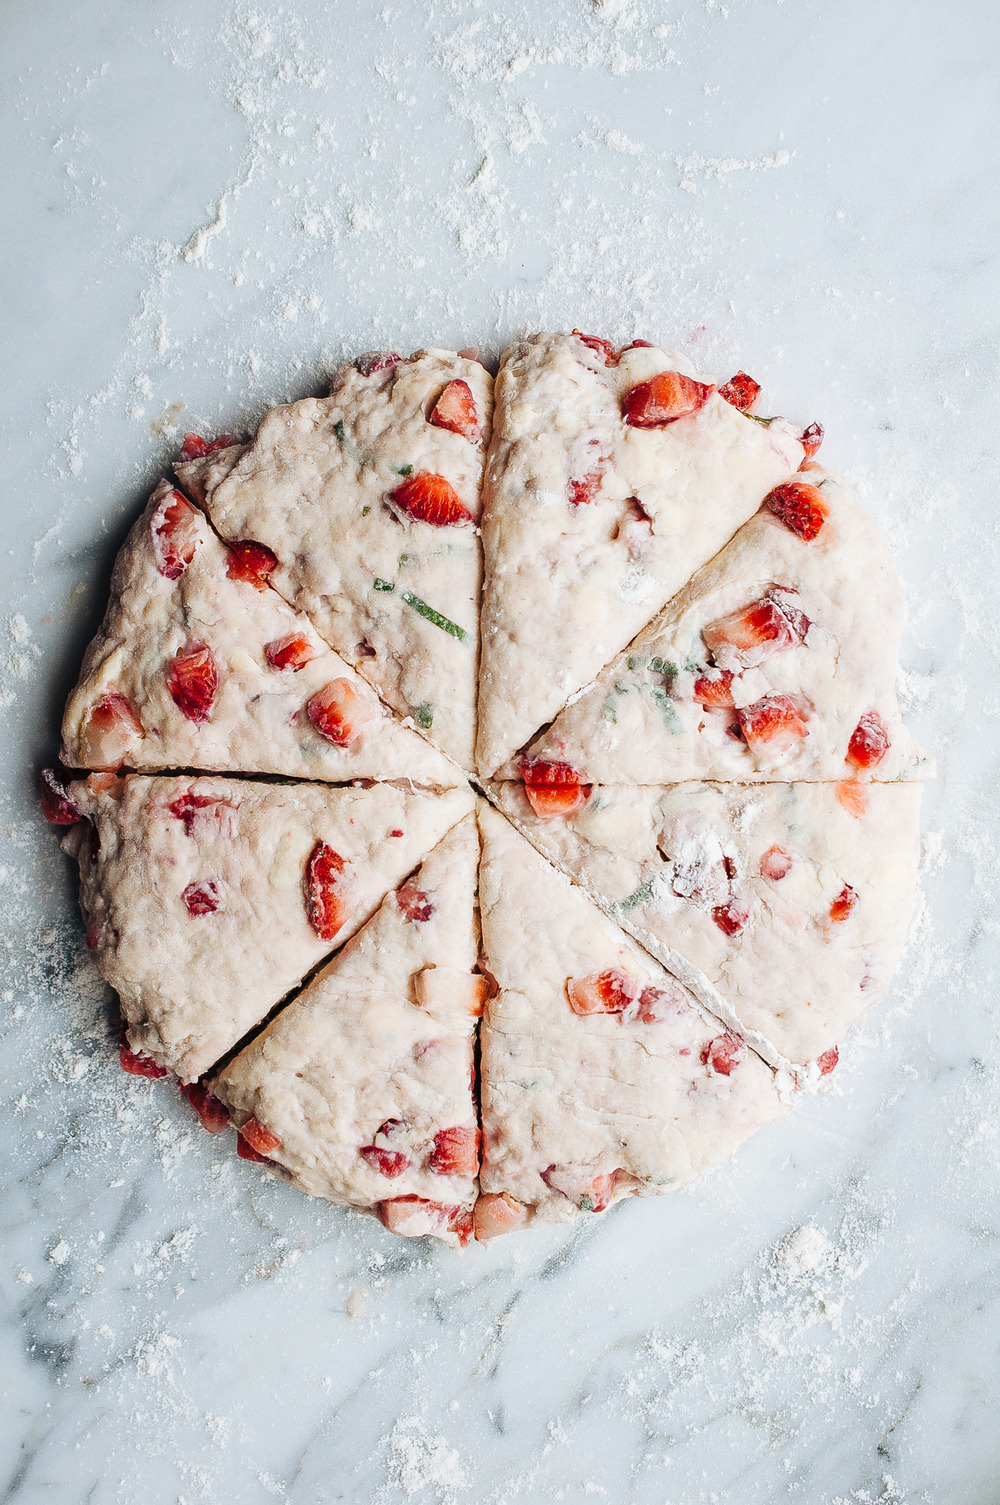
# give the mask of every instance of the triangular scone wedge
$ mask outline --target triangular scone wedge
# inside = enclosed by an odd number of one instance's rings
[[[80,678],[64,713],[62,761],[71,768],[108,769],[124,764],[141,771],[182,768],[276,774],[329,781],[408,778],[420,785],[452,786],[463,776],[439,751],[393,717],[354,670],[322,641],[308,619],[291,608],[254,570],[253,562],[224,546],[201,513],[175,489],[161,481],[117,557],[108,612],[84,659]]]
[[[883,781],[921,777],[928,763],[901,721],[896,697],[897,653],[907,610],[889,549],[878,527],[848,488],[830,473],[813,466],[778,491],[734,538],[527,751],[528,777],[544,782],[548,762],[564,764],[562,783],[574,772],[582,783],[664,783],[703,778],[747,781],[872,779]]]
[[[434,742],[466,769],[472,765],[481,557],[477,533],[484,454],[491,432],[492,378],[479,362],[439,350],[426,350],[404,361],[394,356],[366,357],[336,373],[328,398],[308,399],[268,412],[255,437],[226,475],[226,451],[176,467],[183,485],[203,500],[213,524],[227,541],[254,540],[277,556],[269,577],[286,600],[309,616],[320,635],[362,673],[399,714],[412,717]]]
[[[368,789],[263,783],[222,777],[161,777],[97,775],[69,786],[68,799],[83,819],[68,832],[63,846],[79,859],[88,942],[100,971],[118,993],[131,1048],[191,1082],[218,1061],[327,955],[366,922],[385,895],[472,805],[471,792],[457,788],[433,795],[380,784]]]
[[[691,380],[693,368],[682,356],[645,345],[627,349],[617,355],[593,348],[574,334],[541,334],[506,349],[497,380],[494,434],[484,490],[483,536],[486,570],[482,625],[482,657],[477,764],[481,777],[492,775],[628,642],[756,510],[769,490],[795,472],[806,452],[789,425],[779,418],[766,425],[737,411],[709,384]],[[665,371],[690,388],[689,414],[655,427],[632,426],[628,398]],[[633,419],[657,417],[648,404]]]
[[[471,1237],[479,1157],[479,1134],[472,1082],[475,1031],[487,980],[476,972],[479,935],[475,904],[479,847],[475,816],[471,813],[440,842],[419,868],[292,1003],[209,1084],[253,1148],[261,1149],[305,1191],[341,1204],[375,1211],[392,1231],[407,1235],[432,1234],[457,1247]]]
[[[598,1211],[624,1196],[660,1194],[689,1182],[727,1157],[755,1128],[779,1118],[785,1109],[772,1071],[734,1035],[701,1011],[691,994],[602,914],[582,890],[557,871],[496,811],[482,807],[483,859],[479,882],[485,964],[499,990],[487,1003],[481,1030],[481,1104],[484,1144],[476,1236],[487,1237],[530,1220],[568,1221],[582,1211]]]
[[[752,785],[693,783],[668,786],[597,786],[581,809],[564,818],[538,819],[519,783],[496,783],[489,792],[538,849],[597,897],[629,931],[689,981],[692,966],[715,992],[702,1000],[743,1029],[760,1033],[765,1054],[802,1065],[818,1061],[821,1073],[836,1064],[836,1048],[850,1026],[882,997],[899,962],[913,909],[919,849],[920,783],[862,784],[852,781],[839,784],[782,783]]]

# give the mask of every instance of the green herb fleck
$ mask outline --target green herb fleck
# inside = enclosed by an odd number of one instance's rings
[[[655,673],[661,674],[672,677],[677,675],[678,669],[675,663],[656,657],[650,660],[649,668]]]
[[[371,505],[365,505],[362,509],[362,516],[366,516],[370,513],[371,509]]]
[[[764,426],[768,426],[773,421],[773,417],[761,417],[757,415],[749,413],[743,415]]]
[[[630,913],[634,909],[643,905],[652,897],[653,889],[653,880],[651,879],[645,882],[630,895],[620,902],[617,907],[620,912],[624,914]]]
[[[617,716],[615,700],[611,695],[605,701],[602,710],[603,719],[613,724],[617,722]]]
[[[580,1206],[582,1211],[593,1212],[594,1210],[594,1205],[590,1196],[584,1193],[581,1198]]]
[[[413,472],[413,465],[405,465],[400,467],[396,467],[396,473],[402,476],[410,476]]]
[[[334,424],[333,429],[334,433],[339,442],[343,443],[345,440],[345,428],[342,420],[339,420]]]
[[[672,700],[663,688],[659,686],[653,686],[650,691],[669,729],[676,734],[681,733],[683,729]]]
[[[385,592],[392,592],[395,588],[394,584],[386,581],[380,578],[376,577],[373,583],[373,589]]]
[[[413,593],[408,590],[403,590],[400,597],[424,618],[460,641],[465,641],[467,637],[466,630],[446,617]]]
[[[635,671],[643,668],[646,664],[646,660],[637,656],[630,656],[627,661],[627,666],[630,671]]]
[[[623,681],[617,681],[614,685],[615,694],[624,695],[629,692],[629,685]]]
[[[423,729],[428,730],[432,727],[433,721],[433,707],[429,702],[424,702],[419,705],[411,708],[411,713],[416,723]]]

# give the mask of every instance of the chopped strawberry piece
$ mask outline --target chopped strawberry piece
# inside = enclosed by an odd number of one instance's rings
[[[655,348],[652,343],[641,339],[636,339],[624,346],[619,350],[619,360],[621,355],[630,350],[638,348]]]
[[[735,705],[732,690],[733,673],[729,670],[720,670],[711,675],[700,676],[694,680],[693,693],[694,699],[707,709],[730,708]]]
[[[351,866],[326,843],[317,841],[305,866],[304,887],[307,914],[311,925],[320,940],[332,941],[349,918],[354,902],[354,888]]]
[[[377,1204],[375,1210],[383,1224],[390,1232],[407,1237],[418,1237],[429,1233],[450,1232],[457,1234],[460,1245],[464,1247],[472,1236],[474,1224],[472,1208],[437,1203],[412,1195],[383,1201]]]
[[[802,713],[790,696],[778,694],[765,697],[749,706],[740,708],[737,713],[744,738],[752,748],[769,743],[781,744],[808,735],[808,728]]]
[[[190,916],[197,917],[216,912],[220,907],[220,898],[216,884],[211,879],[199,884],[192,883],[185,888],[181,896]]]
[[[592,1168],[552,1164],[540,1173],[543,1180],[551,1189],[558,1191],[585,1211],[598,1212],[604,1211],[612,1199],[619,1172],[613,1171],[607,1174],[595,1174]]]
[[[200,1080],[181,1086],[182,1093],[195,1110],[204,1128],[212,1134],[218,1134],[227,1130],[231,1126],[228,1111],[223,1103],[208,1090]]]
[[[410,477],[390,493],[387,499],[395,511],[410,519],[427,523],[434,526],[462,526],[475,524],[473,515],[460,499],[450,482],[443,476],[425,470]]]
[[[481,430],[475,398],[468,383],[460,378],[448,383],[433,406],[428,421],[433,425],[458,434],[474,443],[480,438]]]
[[[736,670],[758,666],[773,654],[785,651],[797,645],[799,638],[781,607],[772,599],[764,598],[706,625],[702,630],[702,636],[709,651],[721,666]]]
[[[237,1140],[236,1148],[238,1157],[244,1160],[270,1166],[276,1163],[268,1156],[258,1153],[248,1141],[239,1133]]]
[[[600,337],[585,335],[578,330],[572,331],[584,345],[602,358],[605,366],[617,366],[619,358],[618,353],[612,343]]]
[[[183,822],[186,835],[190,836],[197,814],[202,810],[215,807],[221,802],[215,795],[196,794],[190,787],[169,804],[168,808],[175,817]]]
[[[250,584],[260,591],[267,590],[270,576],[278,564],[277,556],[263,544],[251,540],[235,541],[230,544],[227,562],[227,576],[231,580]]]
[[[800,441],[804,448],[806,461],[812,460],[822,445],[824,434],[824,428],[820,423],[814,422],[805,429],[800,437]]]
[[[110,692],[98,698],[89,710],[82,739],[87,766],[94,769],[115,770],[124,762],[136,741],[144,738],[144,729],[141,721],[127,698],[119,692]]]
[[[739,371],[725,384],[719,388],[719,396],[742,413],[751,413],[757,402],[761,391],[760,384],[743,371]]]
[[[833,901],[830,908],[829,914],[831,922],[837,923],[846,920],[859,901],[859,895],[850,885],[846,885]]]
[[[282,1147],[282,1140],[270,1130],[264,1126],[254,1117],[250,1117],[239,1129],[239,1135],[260,1156],[269,1157]]]
[[[642,991],[635,1006],[635,1016],[642,1024],[656,1024],[677,1016],[687,1011],[689,1006],[679,988],[669,991],[649,984]],[[623,1014],[623,1022],[632,1015],[631,1008]]]
[[[395,1118],[384,1120],[376,1132],[373,1140],[378,1141],[380,1137],[392,1138],[406,1132],[409,1128],[409,1124],[406,1120]]]
[[[709,1042],[702,1050],[700,1060],[717,1074],[729,1076],[743,1060],[746,1054],[744,1043],[731,1033],[727,1032]]]
[[[621,968],[609,968],[598,974],[594,974],[582,979],[568,979],[566,985],[567,996],[572,1011],[581,1016],[620,1013],[629,1007],[639,995],[639,985]]]
[[[429,1170],[436,1174],[469,1177],[475,1177],[479,1171],[480,1149],[480,1132],[478,1128],[457,1126],[440,1130],[434,1136],[434,1146],[428,1162]]]
[[[428,922],[435,912],[435,907],[426,892],[419,889],[411,878],[401,886],[397,893],[397,903],[408,922],[421,923]]]
[[[523,1226],[527,1220],[527,1208],[507,1192],[480,1194],[474,1209],[474,1231],[477,1241],[485,1241]]]
[[[168,1075],[167,1069],[148,1057],[138,1055],[131,1050],[124,1028],[121,1035],[119,1050],[120,1062],[122,1069],[130,1074],[150,1079],[160,1079]]]
[[[852,779],[840,782],[836,787],[836,797],[841,806],[856,819],[861,819],[867,812],[867,798],[865,786]]]
[[[199,541],[197,511],[179,490],[173,488],[161,500],[151,520],[150,526],[154,557],[160,574],[170,580],[175,580],[182,575],[194,557]]]
[[[281,671],[289,669],[296,673],[315,657],[315,650],[307,637],[302,634],[292,633],[266,644],[264,650],[267,661],[274,669]]]
[[[791,869],[793,862],[793,858],[778,845],[773,845],[761,855],[759,867],[760,875],[774,882],[781,881]]]
[[[360,1148],[359,1153],[373,1170],[386,1177],[393,1178],[401,1174],[411,1163],[409,1157],[400,1151],[395,1151],[372,1144]]]
[[[832,1072],[837,1065],[839,1060],[839,1052],[837,1047],[832,1047],[817,1058],[816,1064],[819,1069],[820,1074],[824,1076]]]
[[[891,746],[887,730],[879,715],[874,709],[863,714],[850,739],[847,755],[847,760],[859,769],[866,769],[877,765],[882,759]]]
[[[819,488],[806,482],[793,480],[776,486],[765,498],[763,504],[776,518],[807,543],[813,541],[821,530],[828,516],[828,509]]]
[[[750,912],[746,907],[733,900],[726,904],[714,907],[711,912],[714,922],[727,936],[731,937],[741,932],[746,926],[750,918]]]
[[[364,727],[376,717],[378,712],[370,696],[363,692],[358,686],[345,678],[339,678],[332,681],[310,698],[306,706],[307,716],[322,737],[339,747],[350,747],[356,742]]]
[[[598,469],[588,473],[581,478],[576,480],[571,479],[568,483],[568,498],[571,505],[575,507],[592,502],[599,493],[602,479],[602,471]]]
[[[373,658],[377,657],[377,650],[366,638],[362,638],[355,647],[355,653],[358,658]]]
[[[798,592],[792,587],[772,586],[768,593],[768,599],[776,605],[788,621],[793,631],[800,641],[805,641],[812,624],[810,620],[798,605]]]
[[[355,369],[363,376],[367,377],[381,370],[390,369],[401,362],[402,357],[395,352],[371,351],[359,356],[354,362]]]
[[[674,371],[664,371],[647,381],[637,384],[626,393],[622,401],[622,412],[625,423],[629,426],[643,428],[662,427],[699,411],[708,400],[715,388]]]
[[[168,690],[175,703],[184,715],[196,724],[209,719],[219,684],[218,668],[211,649],[205,643],[192,643],[177,652],[168,671]]]
[[[526,795],[535,814],[544,819],[568,815],[583,805],[589,796],[592,786],[583,782],[582,777],[568,763],[556,761],[525,760],[520,764]]]
[[[75,824],[84,818],[81,811],[69,795],[65,786],[53,768],[46,768],[41,770],[40,776],[42,813],[48,822],[57,826],[66,826]]]
[[[224,434],[211,441],[207,441],[196,433],[185,433],[183,437],[183,443],[179,458],[182,462],[193,459],[202,458],[209,454],[232,446],[241,443],[239,437],[228,434]]]

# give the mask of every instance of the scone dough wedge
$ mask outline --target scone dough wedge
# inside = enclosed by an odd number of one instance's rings
[[[786,1111],[773,1073],[740,1039],[703,1013],[693,998],[658,963],[604,916],[584,892],[542,858],[500,813],[485,806],[480,811],[483,846],[480,897],[485,963],[499,991],[487,1003],[481,1029],[483,1156],[476,1234],[483,1239],[534,1220],[562,1222],[599,1210],[627,1195],[656,1195],[688,1183],[726,1158],[752,1131]]]
[[[596,786],[581,809],[563,818],[539,819],[519,783],[495,783],[490,790],[500,807],[542,853],[589,891],[629,932],[695,987],[702,978],[712,990],[701,999],[744,1033],[748,1031],[770,1059],[827,1072],[837,1063],[837,1047],[850,1026],[884,996],[905,943],[913,907],[919,851],[920,783],[775,784],[692,783],[664,786]]]
[[[183,487],[202,500],[216,529],[228,542],[256,541],[276,555],[270,579],[287,601],[310,617],[320,636],[360,671],[399,715],[412,718],[435,744],[466,769],[472,766],[481,560],[478,532],[483,461],[491,430],[492,379],[480,363],[443,350],[424,350],[405,360],[389,355],[364,357],[336,372],[328,398],[306,399],[267,413],[253,442],[230,463],[226,451],[176,467]]]
[[[393,716],[359,675],[321,639],[309,621],[266,583],[267,560],[225,547],[198,509],[164,480],[157,487],[117,558],[106,619],[85,654],[79,683],[70,696],[63,719],[62,761],[69,768],[112,769],[123,764],[140,771],[186,768],[273,774],[335,782],[408,778],[420,785],[453,786],[463,777],[445,756]]]
[[[69,785],[68,797],[80,818],[63,843],[79,860],[88,943],[101,973],[119,995],[130,1047],[190,1083],[214,1065],[329,953],[357,930],[430,848],[472,807],[470,791],[409,792],[390,785],[335,789],[313,784],[271,784],[221,777],[121,777],[106,772]]]
[[[563,764],[562,783],[665,783],[696,779],[739,780],[893,780],[921,777],[928,763],[901,720],[896,695],[898,649],[906,615],[904,598],[887,544],[877,526],[849,489],[831,473],[812,465],[777,491],[734,537],[529,748],[522,763],[530,778],[544,779],[548,763]],[[504,776],[518,775],[512,763]]]
[[[391,1231],[410,1236],[430,1234],[456,1247],[471,1238],[479,1156],[479,1132],[473,1091],[475,1031],[487,980],[476,971],[479,934],[475,902],[479,848],[475,815],[469,814],[445,837],[401,887],[292,1003],[209,1084],[227,1106],[240,1134],[309,1194],[377,1213]]]
[[[540,334],[506,349],[496,384],[495,426],[484,490],[483,537],[485,561],[477,766],[481,777],[490,777],[610,661],[759,507],[766,493],[797,470],[806,452],[790,426],[778,418],[765,425],[732,407],[681,355],[640,344],[617,353],[575,334]],[[657,416],[656,404],[634,412],[629,402],[664,377],[688,389],[691,411],[650,427],[635,424]]]

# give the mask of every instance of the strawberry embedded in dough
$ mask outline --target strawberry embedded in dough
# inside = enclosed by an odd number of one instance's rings
[[[356,370],[364,377],[368,377],[382,370],[391,369],[402,361],[402,356],[395,352],[377,351],[369,351],[356,358],[353,364]]]
[[[210,879],[199,883],[189,884],[182,893],[181,897],[190,916],[194,918],[217,912],[222,906],[217,884]]]
[[[583,806],[590,794],[592,786],[584,782],[583,777],[566,762],[524,759],[520,765],[526,796],[536,816],[545,820],[567,816]]]
[[[760,384],[743,371],[738,371],[729,381],[719,388],[719,395],[732,406],[742,413],[751,413],[759,398],[761,389]]]
[[[244,1141],[261,1157],[267,1158],[271,1156],[282,1147],[282,1140],[270,1130],[263,1125],[254,1117],[250,1117],[239,1129],[240,1138]]]
[[[469,384],[461,379],[455,379],[447,384],[432,408],[428,420],[432,425],[460,435],[474,444],[480,439],[481,427],[475,399]]]
[[[824,434],[824,428],[819,422],[813,422],[805,429],[799,439],[805,452],[805,462],[811,461],[822,445]]]
[[[427,894],[417,886],[413,879],[408,879],[397,892],[397,903],[406,920],[412,923],[425,923],[431,919],[435,912],[435,906]]]
[[[853,778],[839,782],[836,786],[836,797],[840,805],[851,815],[856,819],[861,819],[867,812],[867,796],[865,786]]]
[[[734,708],[734,701],[732,686],[734,676],[733,672],[727,669],[699,676],[695,679],[693,687],[693,698],[706,709]]]
[[[752,749],[773,745],[778,748],[792,744],[795,740],[808,736],[808,728],[803,713],[790,696],[778,694],[765,697],[749,706],[739,708],[737,713],[743,737]]]
[[[565,1196],[582,1210],[596,1213],[604,1211],[611,1202],[619,1172],[595,1173],[592,1168],[569,1165],[552,1164],[540,1173],[545,1184]]]
[[[732,937],[744,930],[750,919],[750,911],[744,906],[733,900],[725,904],[714,907],[711,912],[714,922],[725,935]]]
[[[216,794],[200,794],[189,788],[172,801],[167,807],[173,815],[183,823],[186,835],[191,836],[197,816],[201,812],[210,810],[214,812],[221,806],[227,804]]]
[[[316,656],[316,651],[306,636],[300,633],[292,633],[266,644],[264,650],[265,656],[271,667],[278,671],[290,670],[296,672],[304,667]]]
[[[839,1052],[837,1047],[832,1047],[817,1058],[816,1062],[820,1075],[823,1076],[830,1074],[838,1064],[839,1058]]]
[[[369,1166],[379,1174],[392,1179],[401,1174],[411,1163],[409,1157],[401,1151],[395,1151],[372,1144],[360,1147],[359,1153]]]
[[[602,480],[602,470],[594,469],[578,479],[570,479],[567,486],[568,499],[573,508],[591,503],[599,493]]]
[[[424,522],[437,527],[474,525],[475,518],[459,497],[451,483],[441,475],[423,470],[410,477],[388,494],[387,501],[393,511],[405,519]]]
[[[226,1131],[230,1126],[230,1120],[227,1108],[200,1080],[181,1086],[182,1093],[194,1109],[203,1127],[212,1134],[218,1134]]]
[[[602,1013],[607,1014],[620,1013],[629,1008],[641,993],[638,985],[622,968],[608,968],[601,972],[581,979],[568,979],[566,985],[568,1001],[573,1012],[584,1017]]]
[[[306,707],[308,718],[321,736],[338,747],[351,747],[360,736],[365,726],[377,717],[378,711],[371,698],[346,678],[339,678],[332,681],[310,698]]]
[[[771,597],[765,597],[708,624],[702,630],[702,638],[718,666],[736,671],[757,667],[772,655],[789,650],[801,642],[802,636],[779,603]],[[809,621],[800,615],[807,632]]]
[[[859,894],[849,885],[845,885],[841,891],[831,903],[829,914],[831,922],[838,923],[845,921],[859,902]]]
[[[222,435],[211,441],[207,441],[195,432],[184,433],[182,446],[179,458],[181,462],[203,458],[212,453],[242,443],[238,436],[227,434]]]
[[[480,1133],[477,1127],[454,1126],[440,1130],[435,1134],[433,1148],[428,1161],[428,1169],[435,1174],[473,1178],[478,1174],[480,1157],[479,1150]]]
[[[121,1034],[119,1046],[119,1058],[122,1069],[129,1074],[155,1080],[167,1076],[167,1069],[149,1058],[134,1053],[130,1048],[124,1028]]]
[[[85,818],[81,811],[69,795],[65,786],[52,768],[41,769],[40,777],[42,814],[50,824],[58,826],[67,826],[75,824]]]
[[[127,761],[129,753],[145,735],[142,722],[127,697],[119,692],[113,691],[100,696],[89,709],[81,740],[85,766],[95,770],[115,770]]]
[[[793,859],[784,849],[775,844],[762,854],[759,865],[759,871],[761,876],[773,882],[781,881],[793,867]]]
[[[168,672],[168,690],[176,705],[187,718],[198,725],[210,718],[219,683],[218,669],[211,649],[205,643],[191,643],[176,653]]]
[[[526,1206],[505,1192],[480,1194],[474,1209],[474,1233],[477,1241],[486,1241],[524,1226],[529,1218]]]
[[[381,1201],[374,1209],[385,1227],[394,1234],[409,1237],[419,1237],[431,1233],[452,1233],[456,1235],[460,1246],[464,1248],[473,1235],[473,1208],[438,1203],[413,1195]]]
[[[601,358],[605,366],[617,366],[620,356],[614,345],[609,341],[600,337],[585,335],[578,330],[574,330],[573,334],[579,339],[581,343]]]
[[[646,1025],[666,1022],[690,1011],[689,1006],[679,989],[670,990],[652,985],[648,985],[640,993],[638,999],[621,1014],[622,1023],[630,1023],[636,1021]]]
[[[175,488],[165,494],[151,519],[150,527],[154,558],[160,574],[170,580],[178,579],[192,561],[199,544],[198,513],[185,496]]]
[[[850,739],[846,760],[862,771],[877,765],[884,757],[891,745],[888,733],[882,720],[875,710],[870,710],[862,715]]]
[[[355,900],[355,888],[351,867],[332,847],[321,841],[317,841],[306,864],[304,879],[304,890],[307,914],[312,928],[321,940],[332,941],[348,920]]]
[[[230,543],[227,561],[227,576],[231,580],[250,584],[260,592],[268,588],[270,577],[278,563],[277,557],[267,546],[252,540],[243,540]]]
[[[746,1054],[745,1044],[734,1035],[728,1032],[711,1040],[701,1051],[701,1061],[714,1073],[729,1077],[744,1059]]]
[[[622,400],[622,417],[629,427],[650,428],[662,427],[698,412],[708,400],[715,388],[675,371],[664,371],[647,381],[638,384],[627,391]]]
[[[805,542],[811,542],[818,536],[828,517],[828,508],[818,487],[803,481],[788,481],[777,486],[766,496],[762,505],[775,517]]]

